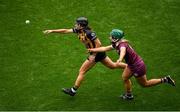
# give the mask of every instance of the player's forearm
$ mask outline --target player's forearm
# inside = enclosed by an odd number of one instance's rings
[[[73,29],[56,29],[52,30],[47,30],[43,31],[44,34],[57,33],[72,33],[73,31]]]
[[[100,47],[92,49],[92,52],[105,52],[107,50],[106,47]]]
[[[122,62],[124,57],[126,53],[126,49],[127,48],[123,47],[121,49],[120,55],[118,60],[120,61],[118,62]]]
[[[113,49],[111,45],[110,46],[102,47],[95,48],[89,49],[87,50],[90,52],[102,52],[109,51]]]
[[[54,29],[56,30],[51,30],[53,34],[54,33],[69,33],[68,30],[69,29]]]
[[[118,60],[120,61],[118,62],[122,62],[125,55],[125,52],[121,52]]]

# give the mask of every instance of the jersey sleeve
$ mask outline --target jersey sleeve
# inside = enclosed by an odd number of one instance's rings
[[[96,33],[94,32],[88,32],[87,35],[88,38],[93,41],[94,40],[97,38],[96,35]]]
[[[123,47],[127,48],[128,44],[126,43],[122,43],[119,45],[119,49],[121,49]]]

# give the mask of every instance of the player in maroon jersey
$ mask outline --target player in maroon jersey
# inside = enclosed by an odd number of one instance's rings
[[[117,68],[124,68],[128,65],[127,64],[121,63],[122,64],[112,62],[112,60],[107,56],[106,56],[105,52],[100,52],[102,53],[91,53],[82,65],[79,71],[79,73],[74,85],[72,88],[63,88],[63,92],[69,95],[73,96],[75,95],[77,90],[80,86],[84,78],[86,72],[92,68],[97,62],[100,62],[107,67],[112,69]],[[101,42],[100,41],[96,36],[95,32],[92,31],[90,27],[89,29],[88,22],[87,18],[83,17],[78,17],[76,21],[75,27],[71,29],[63,29],[49,30],[45,30],[44,32],[45,34],[54,33],[73,33],[77,34],[80,41],[84,44],[87,49],[90,48],[96,48],[101,46]]]
[[[128,65],[124,70],[122,76],[122,80],[123,78],[126,93],[122,95],[121,94],[121,98],[130,100],[133,99],[131,83],[130,77],[135,76],[139,84],[144,87],[148,87],[157,85],[163,83],[167,83],[173,85],[171,86],[175,86],[175,83],[169,75],[164,77],[165,78],[153,79],[147,80],[146,75],[146,68],[144,63],[142,59],[134,50],[129,44],[128,41],[123,38],[124,36],[124,32],[118,29],[115,29],[111,31],[110,35],[110,39],[112,43],[112,45],[104,47],[95,48],[91,49],[88,49],[89,52],[103,52],[108,51],[114,49],[116,49],[117,53],[120,55],[118,60],[116,61],[119,63],[124,63],[123,60],[124,58],[125,60],[125,61]]]

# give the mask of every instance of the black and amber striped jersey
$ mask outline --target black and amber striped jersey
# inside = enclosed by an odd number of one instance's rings
[[[97,37],[96,38],[96,33],[91,31],[92,30],[87,29],[79,30],[75,28],[73,28],[73,32],[77,34],[79,39],[83,44],[84,42],[84,46],[85,45],[87,49],[90,48],[95,48],[96,47],[95,42],[95,41]]]

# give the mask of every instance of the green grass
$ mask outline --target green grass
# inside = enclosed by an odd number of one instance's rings
[[[179,0],[0,0],[0,110],[62,110],[66,111],[75,110],[180,110],[180,91],[179,87],[180,61],[180,2]],[[92,70],[88,72],[86,78],[76,97],[70,97],[60,92],[62,87],[71,87],[75,81],[79,68],[87,56],[85,48],[73,34],[67,35],[56,35],[54,34],[47,36],[42,35],[42,30],[58,28],[73,28],[74,20],[79,16],[84,16],[88,17],[91,26],[104,45],[109,45],[108,35],[113,28],[119,28],[125,31],[127,40],[130,40],[136,50],[144,60],[148,68],[147,75],[148,79],[161,77],[165,74],[170,74],[176,81],[176,85],[175,89],[168,85],[161,85],[150,88],[143,88],[138,85],[134,78],[132,78],[133,84],[133,92],[135,96],[135,100],[130,102],[118,99],[118,95],[123,94],[123,85],[120,79],[122,70],[111,70],[98,63]],[[115,61],[118,57],[114,51],[107,54]],[[25,24],[26,19],[30,20],[32,24]]]

